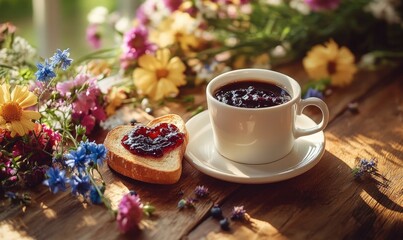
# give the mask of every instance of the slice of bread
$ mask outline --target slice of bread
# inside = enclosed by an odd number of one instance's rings
[[[183,143],[178,147],[166,153],[161,158],[146,157],[133,154],[121,145],[121,139],[134,128],[134,126],[126,125],[116,127],[108,133],[105,139],[104,144],[108,151],[107,163],[110,167],[117,172],[133,179],[150,183],[167,184],[171,184],[175,183],[179,180],[182,170],[182,161],[183,157],[189,137],[185,125],[185,123],[180,116],[173,114],[168,114],[150,121],[147,125],[148,127],[152,127],[164,122],[173,124],[185,135]]]

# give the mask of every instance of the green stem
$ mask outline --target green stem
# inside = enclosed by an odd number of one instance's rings
[[[53,84],[53,82],[54,82],[56,78],[52,78],[45,86],[43,90],[39,96],[38,97],[38,103],[42,102],[41,101],[41,99],[43,95],[51,84]],[[40,104],[38,104],[38,112],[40,109],[39,110]]]
[[[115,211],[113,210],[109,199],[105,197],[101,190],[100,190],[93,177],[90,173],[89,175],[88,169],[86,167],[85,171],[87,175],[88,175],[90,180],[92,184],[95,188],[100,197],[101,197],[102,201],[107,208],[112,214],[115,218]],[[102,184],[105,185],[105,183],[102,179]]]
[[[184,59],[187,60],[191,58],[199,58],[203,56],[215,55],[219,53],[227,51],[234,50],[246,47],[255,46],[259,43],[263,43],[263,39],[266,43],[270,43],[272,48],[273,47],[278,45],[282,42],[274,39],[269,38],[256,39],[249,41],[244,42],[233,46],[224,46],[219,48],[215,48],[202,51],[199,52],[196,56],[197,57],[191,57]]]
[[[0,64],[0,67],[11,69],[14,69],[14,67],[2,64]]]
[[[74,60],[73,65],[77,65],[87,60],[96,58],[97,57],[105,53],[117,51],[118,48],[107,48],[109,49],[104,49],[97,51],[93,52],[89,54],[79,58],[75,61]]]
[[[374,51],[372,52],[373,56],[380,58],[403,58],[403,52],[398,52],[382,51]]]

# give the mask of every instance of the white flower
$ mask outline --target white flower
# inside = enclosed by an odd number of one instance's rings
[[[103,6],[98,6],[94,8],[88,13],[87,18],[88,22],[92,24],[101,24],[105,23],[106,19],[109,12],[107,8]]]
[[[117,31],[123,33],[129,30],[130,30],[131,24],[129,23],[131,23],[129,19],[130,18],[124,17],[120,18],[117,22],[116,20],[115,26],[114,26]]]
[[[358,64],[359,67],[365,69],[371,70],[375,70],[376,68],[376,58],[373,53],[367,53],[362,56],[359,63]]]
[[[277,6],[283,3],[283,0],[266,0],[266,4],[271,5]]]
[[[5,48],[1,49],[0,52],[0,63],[5,65],[14,66],[20,66],[27,62],[28,62],[32,61],[36,53],[35,49],[23,38],[22,38],[18,36],[15,38],[11,49]]]
[[[291,0],[289,4],[290,4],[290,7],[296,10],[302,14],[304,15],[308,15],[310,13],[310,9],[308,5],[303,1],[305,0]]]
[[[149,18],[151,26],[156,27],[158,27],[161,22],[166,18],[171,15],[171,13],[169,9],[165,6],[164,1],[158,0],[149,0],[144,2],[141,6],[146,16]]]
[[[366,10],[367,11],[371,12],[376,18],[386,20],[387,22],[391,24],[395,23],[398,24],[402,24],[402,20],[399,15],[397,11],[395,9],[401,4],[400,0],[375,0],[373,1],[367,5]]]

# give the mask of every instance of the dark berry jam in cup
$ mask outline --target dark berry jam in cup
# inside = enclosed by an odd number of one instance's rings
[[[184,134],[180,132],[178,128],[174,125],[169,123],[161,123],[152,128],[147,127],[142,125],[137,125],[132,131],[127,134],[122,138],[121,143],[125,148],[133,154],[141,156],[159,158],[163,156],[167,152],[171,151],[182,144],[184,141]]]
[[[268,82],[264,82],[249,80],[242,80],[236,82],[230,83],[221,87],[214,92],[214,97],[219,101],[226,104],[237,107],[246,108],[262,108],[276,106],[288,102],[291,98],[290,94],[280,87],[274,84]]]

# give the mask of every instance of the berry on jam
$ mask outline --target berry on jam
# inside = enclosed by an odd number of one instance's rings
[[[181,145],[184,141],[184,134],[180,132],[178,128],[174,125],[169,123],[161,123],[152,128],[147,127],[142,125],[137,125],[132,131],[127,134],[122,138],[121,143],[124,147],[132,153],[136,155],[143,156],[148,156],[158,158],[163,156],[163,154],[168,152],[172,150]]]
[[[261,108],[274,106],[282,104],[288,102],[291,98],[289,94],[285,90],[273,84],[263,82],[253,81],[241,81],[226,85],[222,87],[215,92],[214,97],[219,101],[229,105],[238,107],[247,108]]]

